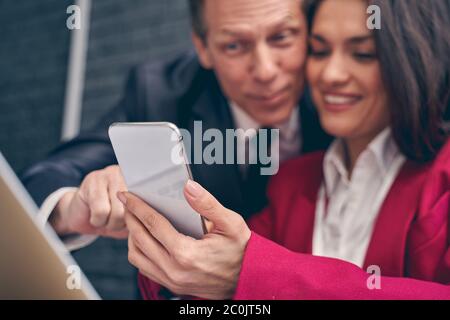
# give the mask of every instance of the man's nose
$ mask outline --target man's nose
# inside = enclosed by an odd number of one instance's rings
[[[329,60],[326,64],[322,72],[322,81],[329,85],[337,85],[345,83],[349,80],[350,76],[349,70],[347,68],[344,57],[338,54],[336,54],[331,56]]]
[[[269,83],[273,81],[276,77],[278,72],[278,61],[276,61],[276,57],[266,45],[261,45],[256,48],[255,53],[254,59],[252,64],[253,68],[253,73],[257,81],[263,83]]]

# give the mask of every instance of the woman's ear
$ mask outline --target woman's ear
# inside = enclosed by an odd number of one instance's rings
[[[205,69],[212,69],[213,65],[210,53],[206,43],[206,39],[204,39],[200,38],[197,34],[193,33],[192,34],[192,40],[194,45],[201,64]]]

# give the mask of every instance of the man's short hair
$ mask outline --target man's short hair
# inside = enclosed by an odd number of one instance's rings
[[[204,17],[204,8],[205,0],[189,0],[189,6],[191,18],[192,27],[195,34],[201,38],[204,42],[206,40],[207,30],[207,29]]]

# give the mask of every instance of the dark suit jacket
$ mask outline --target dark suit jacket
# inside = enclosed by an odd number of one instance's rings
[[[47,196],[61,187],[72,186],[79,186],[84,177],[93,170],[97,170],[117,163],[107,133],[109,125],[114,122],[170,121],[181,127],[193,132],[193,121],[202,120],[203,129],[216,128],[223,132],[227,129],[235,127],[227,101],[220,88],[214,73],[201,67],[195,53],[187,52],[174,59],[161,63],[146,63],[135,68],[131,71],[123,97],[118,105],[100,120],[94,130],[82,134],[73,140],[63,144],[53,151],[47,159],[34,165],[23,174],[22,181],[36,202],[40,206]],[[254,191],[260,193],[260,204],[250,206],[246,204],[243,191],[243,183],[237,165],[201,165],[191,165],[194,178],[215,196],[225,206],[247,216],[265,206],[263,188]],[[326,148],[330,139],[322,130],[313,107],[303,99],[300,103],[302,146],[302,153]]]

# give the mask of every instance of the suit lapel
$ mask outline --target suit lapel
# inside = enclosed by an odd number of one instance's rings
[[[323,179],[323,173],[322,166],[324,154],[321,154],[317,161],[309,166],[308,170],[304,170],[303,180],[308,182],[300,184],[303,189],[299,189],[297,194],[295,197],[296,201],[290,210],[294,216],[292,222],[296,227],[296,233],[288,232],[286,231],[293,226],[287,225],[286,226],[285,234],[289,237],[284,240],[291,245],[293,250],[304,253],[312,254],[312,248],[316,206],[319,188]]]
[[[200,164],[192,164],[191,168],[195,179],[214,195],[220,202],[226,203],[229,208],[242,214],[246,215],[244,203],[242,196],[242,186],[240,174],[238,166],[234,164],[216,164],[208,165],[203,162]],[[194,121],[202,121],[202,129],[203,133],[209,129],[218,129],[222,134],[225,144],[226,129],[234,129],[234,125],[230,109],[227,102],[220,89],[214,74],[212,72],[204,79],[205,88],[199,95],[192,108],[191,118],[188,124],[188,129],[192,134],[194,131]],[[212,142],[205,142],[202,149],[206,146]],[[226,156],[224,151],[224,161]],[[202,139],[197,137],[198,140]]]
[[[405,163],[386,198],[382,206],[374,227],[374,229],[365,260],[364,267],[366,270],[369,265],[376,265],[380,267],[383,276],[403,276],[405,273],[405,253],[407,249],[407,240],[410,227],[418,208],[419,197],[423,184],[427,170],[428,165],[420,165],[409,161]]]

